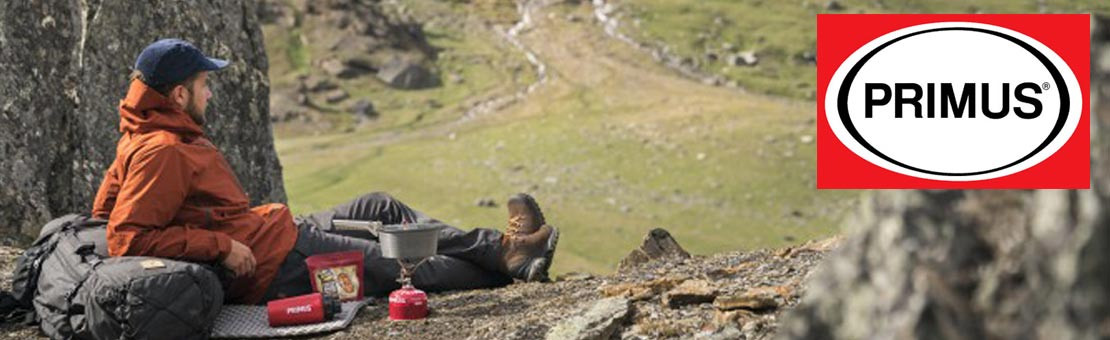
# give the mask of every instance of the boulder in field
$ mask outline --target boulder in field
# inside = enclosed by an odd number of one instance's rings
[[[440,86],[440,80],[436,75],[426,68],[416,63],[394,59],[384,65],[378,70],[377,77],[391,87],[402,89],[420,89]]]

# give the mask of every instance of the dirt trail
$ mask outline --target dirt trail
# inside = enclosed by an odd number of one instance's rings
[[[534,26],[533,14],[536,8],[541,7],[540,1],[532,0],[525,0],[517,3],[517,9],[520,20],[507,30],[499,30],[498,33],[511,45],[516,48],[518,52],[523,54],[525,58],[532,66],[536,74],[536,81],[512,94],[505,95],[481,102],[469,109],[457,123],[465,122],[475,117],[495,112],[525,98],[548,80],[547,67],[532,50],[523,44],[519,39],[522,32],[526,32]]]
[[[621,22],[617,11],[617,7],[611,0],[593,0],[592,3],[594,16],[602,26],[606,34],[614,39],[622,41],[646,53],[648,53],[658,62],[662,63],[672,69],[689,78],[704,81],[718,79],[716,76],[706,74],[702,71],[689,65],[685,65],[680,62],[680,58],[669,54],[663,49],[658,49],[644,42],[638,41],[620,31]]]
[[[717,110],[743,104],[751,98],[791,105],[803,105],[791,101],[719,87],[705,85],[677,70],[667,67],[651,57],[650,53],[605,32],[608,21],[586,19],[601,10],[587,4],[576,10],[556,1],[544,0],[528,0],[517,3],[521,20],[495,38],[506,39],[510,48],[504,53],[523,53],[536,73],[536,82],[510,93],[492,97],[472,107],[458,119],[412,131],[391,131],[376,134],[372,137],[361,137],[361,141],[340,147],[344,149],[356,149],[386,145],[424,138],[442,137],[453,131],[491,119],[501,119],[532,115],[544,110],[537,106],[556,100],[567,100],[568,95],[576,91],[594,92],[613,100],[603,104],[620,107],[629,105],[640,106],[664,105],[682,114],[692,114],[696,111]],[[568,9],[579,18],[573,22],[566,19],[560,12]],[[288,161],[296,161],[296,155],[290,155]]]

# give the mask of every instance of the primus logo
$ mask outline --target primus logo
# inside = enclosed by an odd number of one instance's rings
[[[1080,130],[1085,110],[1085,91],[1072,67],[1054,49],[1022,32],[977,20],[935,20],[891,30],[857,47],[841,61],[824,86],[825,90],[819,104],[821,119],[833,136],[819,136],[819,187],[1068,187],[1064,185],[1036,185],[1027,181],[991,185],[989,181],[1021,173],[1053,157],[1082,129],[1082,138],[1087,139],[1086,125]],[[822,168],[839,166],[826,161],[822,146],[832,140],[872,166],[887,170],[885,183],[870,183],[872,176],[867,173],[836,171],[823,175]],[[1075,162],[1080,171],[1076,174],[1056,173],[1052,176],[1084,176],[1077,183],[1087,187],[1089,158],[1082,158]],[[930,16],[872,15],[851,15],[873,21],[909,18],[920,20]],[[984,16],[966,15],[960,19],[1015,16]],[[819,29],[819,46],[825,42],[824,31]],[[818,22],[821,27],[830,17],[822,15]],[[1041,17],[1036,15],[1022,15],[1023,19]],[[1084,74],[1088,60],[1082,60]],[[869,169],[873,173],[885,173],[877,169]]]
[[[965,108],[967,118],[974,118],[976,110],[976,83],[966,83],[958,97],[951,83],[942,83],[940,87],[940,118],[948,118],[950,110],[952,118],[960,118],[965,116]],[[897,83],[894,88],[898,95],[894,102],[894,117],[901,118],[903,105],[908,104],[914,108],[914,116],[922,119],[922,89],[919,84],[909,83]],[[1018,101],[1031,105],[1033,109],[1028,112],[1019,107],[1014,109],[1017,116],[1026,119],[1032,119],[1037,117],[1041,114],[1043,106],[1040,99],[1021,93],[1028,88],[1038,94],[1042,92],[1038,85],[1029,82],[1018,84],[1012,96]],[[891,90],[890,85],[879,83],[866,83],[864,92],[866,97],[866,118],[872,118],[874,106],[890,104]],[[1010,83],[1002,83],[1002,100],[1001,107],[998,111],[992,112],[989,103],[989,89],[987,83],[983,83],[981,92],[982,114],[987,117],[997,119],[1005,117],[1010,111],[1009,94]],[[929,83],[927,87],[927,118],[937,118],[935,100],[935,84]],[[874,97],[877,89],[882,95],[878,98]],[[1043,88],[1048,89],[1050,85],[1046,82]],[[914,94],[908,96],[904,96],[907,91]]]
[[[292,315],[293,314],[309,313],[312,312],[312,306],[310,305],[303,305],[299,306],[289,307],[286,310],[286,314]]]

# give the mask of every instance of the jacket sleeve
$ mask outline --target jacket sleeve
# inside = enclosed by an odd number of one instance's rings
[[[189,184],[193,176],[192,166],[178,145],[154,145],[137,150],[126,165],[126,170],[119,169],[123,174],[115,204],[109,218],[107,235],[110,256],[151,256],[202,262],[224,259],[230,251],[231,239],[225,234],[194,226],[168,225],[177,214],[189,191]]]
[[[116,162],[113,162],[105,173],[104,177],[98,190],[94,200],[91,212],[93,217],[104,219],[108,219],[111,211],[115,204],[115,198],[118,193],[119,185],[118,178],[116,178]]]

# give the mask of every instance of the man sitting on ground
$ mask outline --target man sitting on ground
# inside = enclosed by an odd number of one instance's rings
[[[114,161],[108,169],[93,204],[93,216],[109,220],[107,234],[110,256],[152,256],[197,262],[219,263],[235,275],[225,293],[228,302],[252,304],[313,292],[304,258],[318,254],[354,250],[364,253],[364,294],[382,297],[398,287],[399,263],[383,258],[376,239],[341,235],[331,222],[335,219],[380,221],[384,224],[416,222],[444,225],[439,234],[437,255],[413,272],[413,283],[424,290],[435,291],[497,287],[516,280],[545,281],[559,235],[556,229],[547,225],[540,209],[532,197],[517,193],[508,201],[509,225],[505,233],[481,228],[466,232],[443,224],[382,193],[367,194],[327,211],[294,218],[286,206],[275,203],[249,208],[249,200],[222,154],[208,139],[203,130],[207,101],[212,95],[207,83],[210,72],[227,67],[227,61],[205,57],[195,46],[178,39],[164,39],[147,46],[138,57],[128,92],[119,107],[121,133]]]

